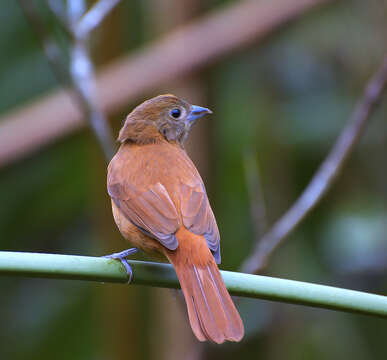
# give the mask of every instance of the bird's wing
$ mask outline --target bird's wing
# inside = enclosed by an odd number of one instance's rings
[[[117,206],[129,220],[141,230],[149,236],[161,242],[167,248],[171,250],[176,250],[178,243],[175,234],[180,226],[179,218],[175,207],[169,195],[164,186],[160,183],[150,186],[148,190],[141,192],[137,190],[129,184],[125,183],[108,183],[108,192]]]
[[[149,236],[159,241],[170,250],[177,249],[178,243],[175,234],[178,229],[182,225],[195,234],[204,236],[210,249],[214,255],[216,262],[220,264],[220,239],[219,232],[214,215],[210,206],[203,182],[196,168],[184,151],[170,147],[154,145],[146,148],[134,148],[129,152],[120,152],[119,156],[109,165],[108,178],[108,192],[117,206],[130,221]],[[155,162],[158,166],[145,166]],[[124,171],[116,171],[119,169],[127,169]]]
[[[184,183],[180,183],[180,208],[184,226],[190,231],[198,235],[202,235],[206,240],[209,247],[213,254],[215,259],[218,264],[221,262],[220,249],[220,237],[219,232],[215,218],[209,203],[207,195],[203,184],[200,178],[200,183],[195,186],[191,186]]]
[[[141,192],[137,190],[132,186],[128,184],[113,183],[108,185],[108,190],[109,194],[113,199],[116,205],[130,221],[149,236],[159,241],[166,247],[171,250],[175,250],[178,244],[175,233],[180,226],[177,210],[164,186],[160,183],[150,186],[149,190]],[[183,224],[190,231],[198,235],[204,236],[210,249],[213,253],[217,263],[221,262],[220,251],[220,236],[214,215],[210,206],[203,184],[192,186],[182,183],[181,182],[179,192],[180,207]]]

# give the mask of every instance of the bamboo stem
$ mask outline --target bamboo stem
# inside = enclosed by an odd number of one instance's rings
[[[387,297],[379,295],[333,287],[277,278],[225,271],[220,271],[228,289],[232,295],[270,300],[316,307],[377,316],[387,318]],[[80,256],[2,251],[0,255],[0,275],[22,276],[38,278],[50,278],[123,283],[127,282],[128,278],[124,268],[118,261],[99,257]],[[133,270],[132,284],[171,288],[178,288],[179,284],[175,273],[171,265],[158,263],[128,260]]]

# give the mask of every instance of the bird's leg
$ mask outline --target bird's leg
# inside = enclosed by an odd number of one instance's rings
[[[115,259],[120,261],[125,268],[127,273],[129,277],[128,281],[128,285],[131,282],[133,275],[132,269],[128,262],[127,263],[126,257],[135,253],[138,252],[138,248],[130,248],[117,253],[115,253],[108,255],[102,256],[105,258]]]

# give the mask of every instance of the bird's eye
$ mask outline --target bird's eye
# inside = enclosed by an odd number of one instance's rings
[[[170,113],[170,114],[173,118],[178,119],[181,115],[181,110],[177,108],[175,108],[171,110]]]

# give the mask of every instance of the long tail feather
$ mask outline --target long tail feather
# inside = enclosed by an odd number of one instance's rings
[[[203,341],[208,340],[219,344],[225,341],[240,341],[244,334],[244,327],[239,314],[226,288],[218,268],[211,254],[210,259],[206,264],[195,265],[189,261],[179,261],[174,257],[169,257],[174,266],[182,288],[187,305],[189,318],[192,329],[198,340]]]

